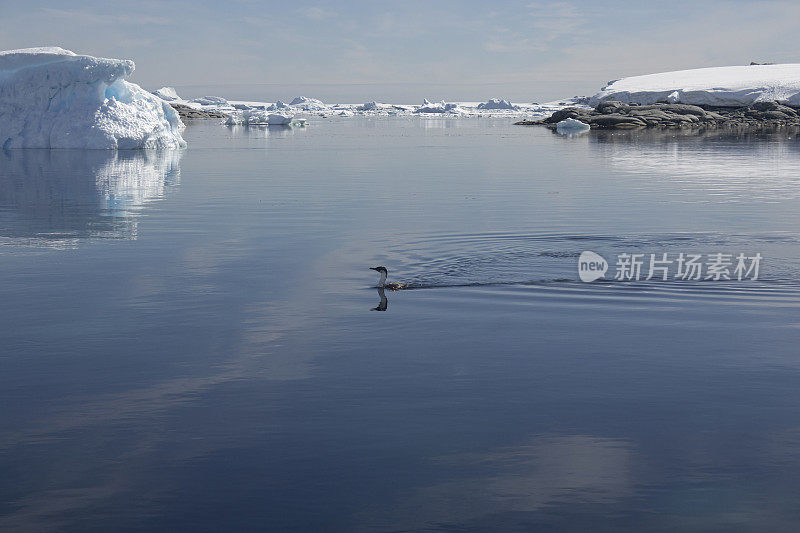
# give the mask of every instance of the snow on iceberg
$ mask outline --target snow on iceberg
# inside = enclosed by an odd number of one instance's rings
[[[515,106],[508,101],[500,99],[492,98],[486,102],[478,104],[477,108],[483,110],[517,110],[519,107]]]
[[[424,99],[423,105],[416,109],[415,113],[450,113],[457,114],[462,113],[461,109],[457,103],[447,103],[444,101],[437,103],[433,103],[426,99]]]
[[[610,83],[591,98],[590,105],[595,106],[601,101],[612,100],[647,105],[661,102],[716,106],[737,107],[747,106],[759,101],[787,101],[794,105],[800,104],[800,63],[788,64],[735,66],[706,68],[669,72],[623,78]]]
[[[170,101],[181,100],[177,93],[175,89],[171,87],[163,87],[153,92],[153,94],[166,101]]]
[[[0,52],[0,148],[80,148],[113,149],[174,148],[186,146],[180,134],[184,127],[177,113],[169,104],[135,84],[125,81],[136,67],[131,60],[107,59],[75,54],[62,48],[48,47],[6,51]]]

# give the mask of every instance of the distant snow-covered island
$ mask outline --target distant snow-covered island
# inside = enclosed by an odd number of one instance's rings
[[[133,61],[79,55],[59,47],[46,47],[4,51],[0,52],[0,149],[25,148],[141,149],[148,148],[180,148],[186,145],[181,135],[184,126],[177,112],[164,100],[127,81],[135,67]]]
[[[557,126],[567,120],[578,121],[596,129],[630,129],[652,127],[680,128],[689,127],[742,127],[757,129],[800,126],[800,64],[783,64],[765,65],[754,64],[747,66],[716,67],[669,72],[624,78],[611,82],[588,100],[588,106],[568,107],[557,111],[545,119],[520,121],[516,124]]]

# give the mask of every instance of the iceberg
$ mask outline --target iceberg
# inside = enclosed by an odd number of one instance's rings
[[[177,93],[175,89],[171,87],[163,87],[153,92],[153,94],[166,101],[170,101],[181,100]]]
[[[289,105],[295,106],[300,105],[308,105],[319,106],[324,105],[322,101],[317,99],[305,97],[306,96],[298,96],[291,101]]]
[[[176,148],[187,145],[181,136],[184,126],[175,110],[166,102],[125,79],[134,71],[135,65],[131,60],[108,59],[76,54],[58,47],[0,51],[0,148],[70,148],[115,149]]]
[[[493,98],[484,103],[480,103],[476,108],[483,110],[517,110],[519,107],[515,106],[508,101],[500,99]]]
[[[359,111],[377,111],[381,109],[381,106],[375,101],[371,101],[357,107],[356,110]]]
[[[416,109],[415,113],[447,113],[460,114],[462,111],[457,103],[447,103],[444,101],[437,103],[433,103],[426,99],[424,99],[423,105]]]
[[[229,102],[225,98],[214,96],[204,96],[191,100],[192,103],[196,103],[205,106],[228,106]]]
[[[280,114],[274,113],[268,115],[267,123],[270,125],[288,125],[292,123],[293,116],[286,114]]]
[[[248,109],[232,114],[225,122],[226,125],[286,125],[291,124],[294,118],[292,115],[283,113],[271,113],[264,109]]]
[[[570,135],[582,133],[590,130],[590,125],[572,118],[568,118],[557,123],[556,128],[558,133]]]
[[[760,101],[785,101],[793,105],[800,105],[800,63],[788,64],[734,66],[694,69],[630,77],[613,81],[592,97],[589,103],[594,107],[602,101],[613,100],[629,103],[648,105],[662,102],[725,107],[744,107]]]

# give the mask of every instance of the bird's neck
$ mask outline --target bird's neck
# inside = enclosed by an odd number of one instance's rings
[[[387,273],[385,272],[380,272],[380,278],[378,286],[382,287],[385,283],[387,278]]]

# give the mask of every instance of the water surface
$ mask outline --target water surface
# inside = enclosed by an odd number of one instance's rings
[[[187,151],[134,153],[24,150],[0,153],[0,472],[0,530],[240,530],[307,531],[598,530],[795,530],[800,492],[800,360],[800,142],[790,134],[760,135],[589,134],[571,139],[490,119],[316,119],[306,128],[228,128],[203,120],[186,129]],[[657,281],[580,283],[576,257],[588,249],[613,260],[618,253],[762,253],[764,259],[758,281]],[[414,289],[380,295],[374,287],[376,264]]]

